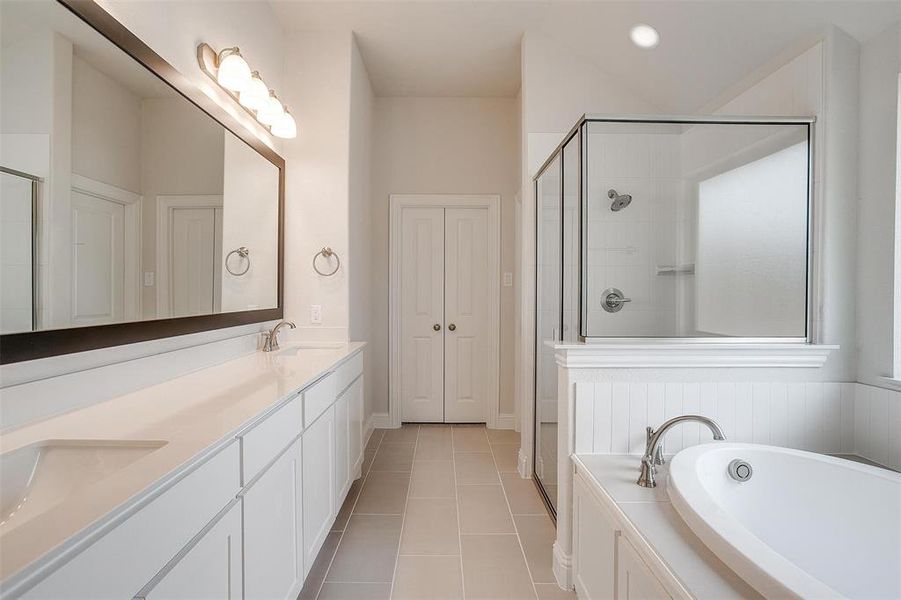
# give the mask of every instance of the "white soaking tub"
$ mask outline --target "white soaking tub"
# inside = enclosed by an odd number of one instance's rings
[[[887,600],[901,598],[901,474],[886,470],[820,454],[763,445],[720,442],[691,447],[678,453],[670,463],[668,493],[674,507],[698,537],[741,577],[767,598],[842,598]],[[734,458],[748,462],[754,470],[750,478],[741,482],[731,478],[728,469]]]

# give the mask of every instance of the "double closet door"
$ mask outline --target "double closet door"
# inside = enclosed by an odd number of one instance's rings
[[[489,208],[403,207],[401,223],[400,298],[401,401],[403,422],[485,422],[488,396],[491,391],[491,309],[490,305]]]

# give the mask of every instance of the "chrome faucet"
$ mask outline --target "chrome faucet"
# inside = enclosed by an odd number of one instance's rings
[[[270,352],[279,350],[279,347],[277,335],[281,327],[288,326],[292,329],[296,329],[296,325],[290,321],[283,320],[277,324],[269,331],[265,335],[265,339],[263,349],[264,352]]]
[[[637,482],[641,486],[651,488],[656,487],[656,465],[663,464],[662,447],[662,438],[667,431],[677,424],[687,422],[697,422],[706,426],[711,430],[714,440],[722,441],[726,439],[719,425],[711,419],[698,415],[683,415],[668,420],[655,430],[650,427],[647,428],[647,443],[641,464],[641,472]]]

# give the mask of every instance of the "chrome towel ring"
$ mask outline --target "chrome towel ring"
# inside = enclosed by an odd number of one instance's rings
[[[334,275],[340,269],[340,260],[337,254],[329,247],[323,247],[313,258],[312,264],[315,271],[320,275],[328,277]],[[326,260],[327,260],[333,256],[336,262],[334,269],[329,272],[324,272],[319,269],[317,265],[317,260],[321,254]]]
[[[249,256],[249,249],[243,246],[229,252],[226,256],[225,265],[226,270],[231,274],[235,276],[242,276],[249,271],[251,264]],[[229,258],[234,254],[238,254],[240,258],[246,259],[246,265],[243,271],[237,272],[232,270],[229,266]]]

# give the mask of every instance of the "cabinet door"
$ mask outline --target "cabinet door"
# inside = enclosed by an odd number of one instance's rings
[[[349,399],[349,447],[351,474],[351,479],[359,478],[363,455],[363,449],[362,445],[363,439],[364,395],[364,380],[362,375],[352,383],[347,392]]]
[[[349,390],[346,390],[336,401],[334,409],[335,415],[335,476],[334,489],[335,497],[334,506],[339,508],[350,485],[349,418]]]
[[[617,600],[658,600],[670,598],[657,579],[637,553],[629,541],[620,535],[618,539],[618,545],[617,592],[616,596]]]
[[[573,538],[574,556],[574,580],[577,593],[580,598],[585,598],[609,600],[614,597],[616,538],[618,534],[612,522],[607,516],[605,510],[588,491],[578,475],[574,482]]]
[[[334,503],[335,443],[335,431],[334,408],[329,408],[303,433],[303,541],[305,572],[308,572],[328,533],[336,512]]]
[[[162,577],[136,596],[136,598],[150,600],[210,600],[219,599],[238,600],[242,598],[241,535],[241,507],[236,504],[215,523],[186,553],[164,569],[165,573]]]
[[[297,439],[245,492],[242,499],[244,518],[244,581],[246,598],[265,600],[293,599],[297,597],[304,579],[304,562],[301,550],[303,508],[301,487],[302,477],[302,463],[301,442]]]

